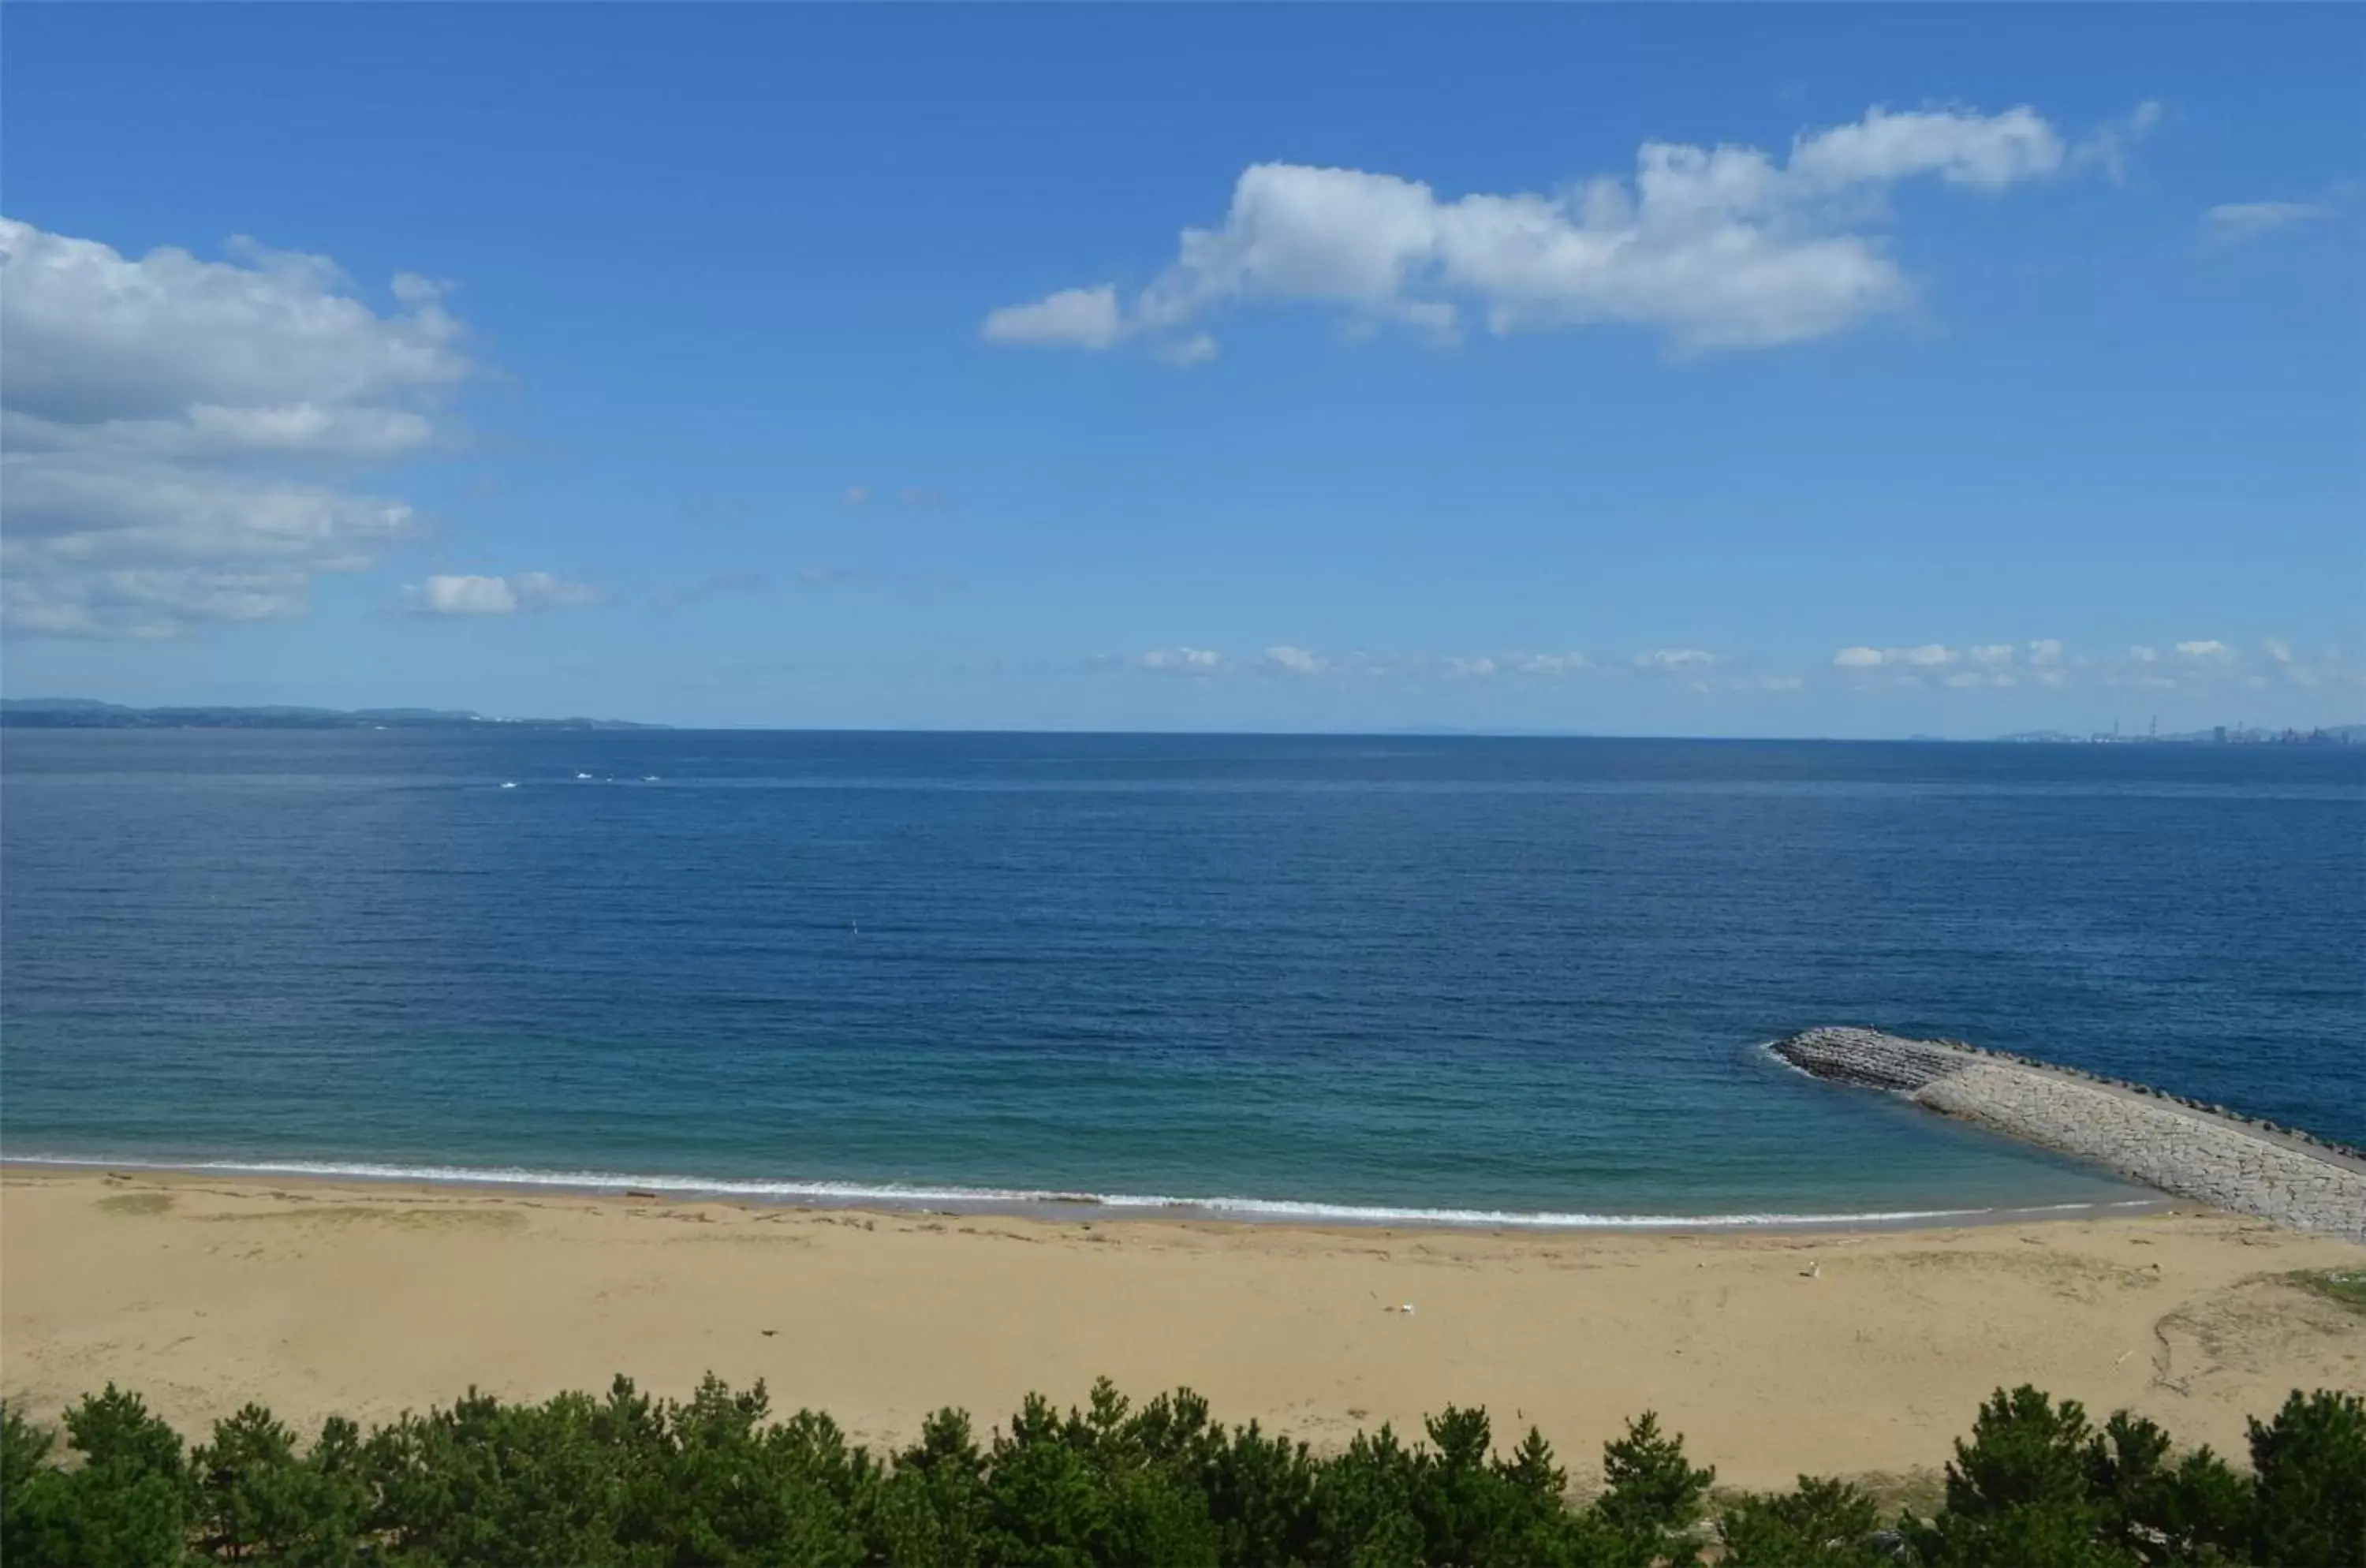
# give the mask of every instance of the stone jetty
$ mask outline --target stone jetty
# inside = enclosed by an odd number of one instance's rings
[[[2366,1152],[2152,1089],[1952,1041],[1910,1039],[1861,1028],[1827,1027],[1808,1030],[1775,1043],[1770,1049],[1782,1060],[1818,1078],[1898,1093],[1917,1104],[2094,1164],[2174,1195],[2316,1233],[2366,1243]]]

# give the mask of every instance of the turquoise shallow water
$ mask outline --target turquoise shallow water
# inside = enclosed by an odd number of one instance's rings
[[[7,1154],[580,1179],[625,1176],[788,1194],[1059,1192],[1250,1201],[1272,1213],[1589,1217],[1896,1213],[2129,1198],[2119,1184],[1868,1094],[1813,1083],[1764,1059],[1760,1043],[1802,1024],[1840,1021],[1953,1035],[2158,1084],[2352,1141],[2365,1141],[2366,750],[1267,738],[492,732],[10,733],[0,755],[0,1146]]]

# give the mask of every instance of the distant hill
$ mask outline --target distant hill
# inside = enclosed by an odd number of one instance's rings
[[[0,699],[0,727],[58,728],[250,728],[297,729],[406,728],[486,727],[609,730],[663,729],[666,726],[584,717],[499,719],[467,711],[404,707],[345,710],[287,705],[237,706],[135,707],[84,699],[61,698]]]

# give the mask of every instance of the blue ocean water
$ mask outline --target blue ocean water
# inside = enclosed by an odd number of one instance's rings
[[[1375,1210],[1606,1216],[1899,1213],[2129,1198],[2118,1183],[1871,1094],[1815,1084],[1768,1061],[1759,1045],[1788,1029],[1838,1021],[1963,1037],[2203,1096],[2329,1135],[2366,1143],[2366,750],[1432,739],[556,732],[7,732],[0,763],[0,1143],[7,1155],[666,1179],[783,1190],[1061,1191]]]

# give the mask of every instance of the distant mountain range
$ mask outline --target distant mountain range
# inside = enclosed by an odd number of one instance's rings
[[[479,727],[608,730],[663,729],[667,726],[585,717],[497,719],[468,711],[418,708],[332,709],[298,706],[241,706],[134,707],[84,699],[55,698],[0,699],[0,727],[59,728],[239,728],[310,729],[445,728]]]

